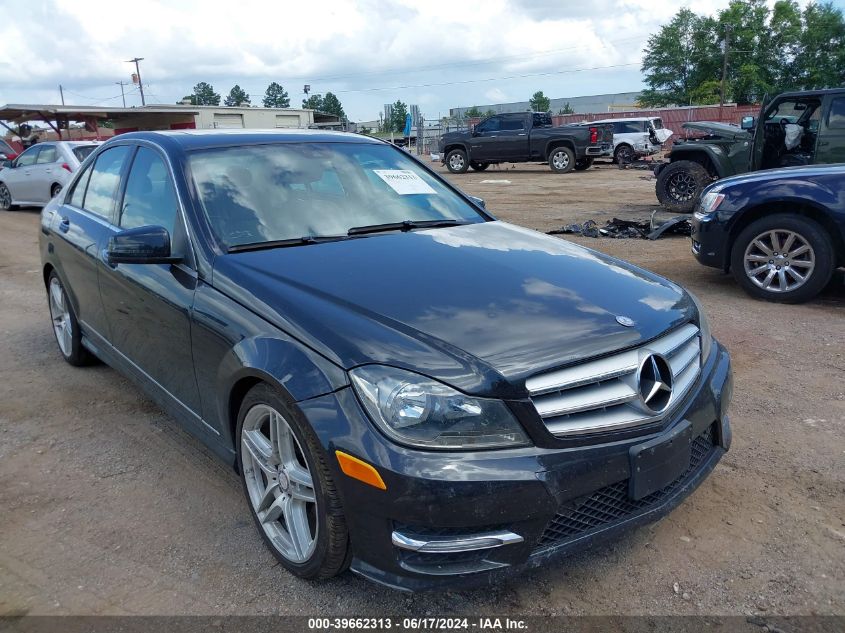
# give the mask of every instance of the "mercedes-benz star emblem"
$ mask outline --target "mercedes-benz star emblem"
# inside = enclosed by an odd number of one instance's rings
[[[666,409],[671,398],[673,385],[672,372],[665,358],[658,354],[652,354],[646,357],[639,370],[638,385],[640,397],[646,408],[655,413],[660,413]]]
[[[634,320],[629,317],[622,315],[618,315],[620,316],[616,316],[616,321],[621,325],[625,327],[631,327],[635,325]]]

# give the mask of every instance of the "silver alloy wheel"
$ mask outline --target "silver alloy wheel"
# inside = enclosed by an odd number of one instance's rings
[[[767,292],[780,293],[793,291],[804,285],[811,276],[815,267],[815,253],[809,242],[801,234],[785,229],[773,229],[760,234],[749,243],[743,257],[745,273],[754,284]]]
[[[6,210],[10,209],[12,203],[11,200],[11,196],[10,192],[8,188],[5,184],[0,184],[0,209]]]
[[[556,169],[562,170],[567,168],[569,164],[570,160],[568,153],[562,150],[559,150],[554,153],[553,158],[553,163]]]
[[[449,165],[452,170],[459,170],[463,169],[464,165],[464,159],[461,154],[456,152],[452,154],[449,158]]]
[[[49,306],[53,327],[57,342],[63,354],[68,358],[72,352],[72,337],[73,335],[70,315],[66,303],[67,299],[61,284],[57,278],[53,277],[50,281],[49,286]]]
[[[318,528],[316,497],[312,477],[299,442],[285,418],[269,405],[257,404],[248,411],[244,420],[240,439],[241,457],[249,499],[265,533],[279,553],[293,563],[303,563],[311,557],[316,547]]]

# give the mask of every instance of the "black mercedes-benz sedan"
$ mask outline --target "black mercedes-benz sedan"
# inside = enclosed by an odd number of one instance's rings
[[[501,221],[407,153],[386,143],[358,135],[309,131],[182,131],[123,134],[100,146],[42,215],[40,245],[50,314],[60,353],[74,366],[100,359],[132,378],[159,404],[237,469],[260,535],[285,568],[304,578],[327,578],[348,569],[383,584],[413,590],[491,581],[504,572],[542,564],[554,555],[581,549],[669,512],[702,481],[731,444],[727,407],[733,390],[729,355],[711,336],[705,315],[692,295],[663,278],[605,255]]]

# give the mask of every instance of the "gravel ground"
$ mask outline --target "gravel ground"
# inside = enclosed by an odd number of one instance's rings
[[[673,514],[601,548],[553,564],[482,591],[408,595],[375,586],[349,574],[322,584],[297,580],[277,565],[253,528],[237,477],[115,371],[103,366],[77,370],[61,361],[53,339],[39,270],[36,209],[0,214],[0,536],[0,614],[297,614],[301,615],[552,614],[845,614],[845,289],[841,274],[820,299],[802,306],[777,306],[749,299],[727,275],[695,264],[683,237],[656,241],[571,238],[577,242],[639,264],[691,288],[706,304],[715,334],[732,352],[736,381],[733,407],[734,445],[708,480]],[[560,176],[536,165],[449,177],[469,193],[484,197],[499,218],[545,231],[575,221],[647,217],[656,206],[650,172],[601,165],[586,172]]]

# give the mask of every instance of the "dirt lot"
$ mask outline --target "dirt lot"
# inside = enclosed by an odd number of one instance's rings
[[[350,574],[321,585],[297,580],[275,564],[252,525],[237,477],[113,370],[103,366],[77,370],[61,361],[50,330],[36,247],[38,212],[26,210],[0,214],[0,599],[0,612],[103,614],[431,614],[845,614],[845,289],[841,278],[819,299],[804,306],[777,306],[751,300],[727,276],[694,263],[686,238],[669,238],[657,242],[578,238],[573,240],[642,265],[687,286],[701,297],[711,317],[714,333],[732,351],[736,383],[732,415],[735,436],[733,449],[696,493],[668,517],[604,547],[515,578],[491,590],[410,596],[374,586]],[[649,172],[601,167],[563,176],[532,166],[451,177],[469,193],[482,196],[500,218],[541,230],[591,218],[644,218],[656,206]]]

